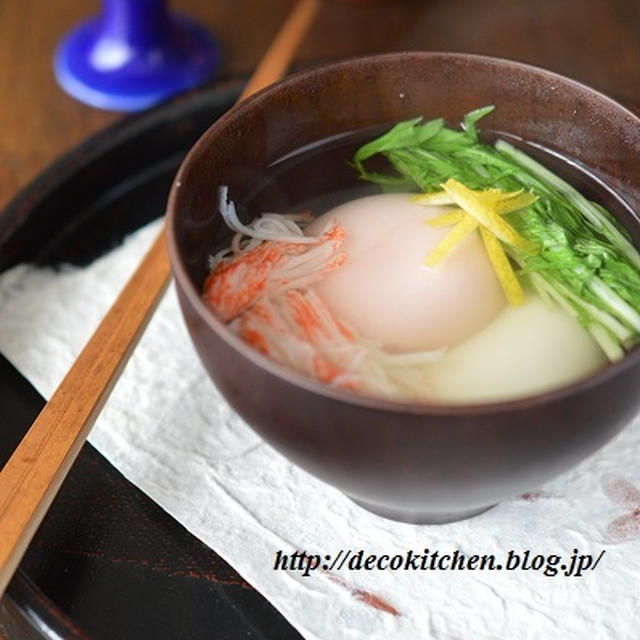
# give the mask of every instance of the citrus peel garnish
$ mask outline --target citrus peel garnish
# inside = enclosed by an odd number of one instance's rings
[[[499,240],[485,228],[481,227],[480,231],[483,242],[489,258],[509,304],[516,307],[524,302],[524,292],[514,272],[510,262]]]
[[[429,254],[424,262],[425,266],[434,267],[459,244],[467,236],[478,227],[477,221],[470,216],[465,216],[461,221],[456,224]]]
[[[450,211],[431,218],[426,219],[422,221],[423,223],[433,227],[437,227],[450,226],[459,222],[467,215],[462,209],[457,208]]]
[[[437,227],[454,225],[444,238],[433,248],[424,261],[425,266],[434,267],[451,252],[474,230],[479,227],[484,246],[497,277],[509,303],[514,306],[521,304],[524,300],[524,293],[501,243],[526,252],[534,251],[534,245],[519,234],[502,216],[531,204],[537,200],[537,196],[524,191],[506,192],[496,188],[479,191],[472,190],[451,177],[442,185],[443,191],[413,197],[412,201],[421,204],[451,204],[460,207],[424,221],[431,226]]]
[[[500,198],[501,191],[497,189],[490,189],[486,191],[473,191],[454,179],[449,179],[443,185],[443,189],[450,195],[457,205],[464,209],[466,213],[475,218],[479,224],[486,228],[499,239],[507,244],[523,250],[529,249],[529,243],[508,223],[500,215],[495,208]]]

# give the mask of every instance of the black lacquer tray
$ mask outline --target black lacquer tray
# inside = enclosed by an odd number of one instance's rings
[[[215,553],[200,542],[129,482],[90,445],[86,443],[0,603],[0,629],[10,638],[69,638],[73,640],[163,639],[297,639],[301,638],[283,617]],[[30,185],[0,215],[0,272],[20,262],[54,265],[65,263],[84,265],[118,244],[127,234],[163,213],[171,181],[184,155],[201,133],[236,101],[244,79],[232,78],[123,121],[88,140],[58,161]],[[0,354],[0,465],[4,464],[45,401]]]

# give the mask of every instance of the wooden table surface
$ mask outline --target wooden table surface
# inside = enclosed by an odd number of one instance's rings
[[[395,0],[338,2],[326,1],[299,55],[299,61],[315,61],[344,56],[405,49],[464,51],[519,59],[567,74],[626,101],[640,105],[640,2],[634,0],[494,0],[485,4],[472,0]],[[0,207],[50,162],[85,138],[123,116],[84,106],[65,94],[54,81],[51,64],[54,48],[63,34],[79,20],[100,9],[98,0],[0,0]],[[289,0],[172,0],[171,6],[194,16],[218,36],[224,56],[220,74],[250,71],[295,1]]]
[[[575,78],[632,105],[640,105],[640,0],[493,0],[483,3],[476,0],[434,0],[326,1],[299,53],[299,64],[347,56],[397,50],[440,50],[490,54],[536,64]],[[57,42],[70,27],[100,8],[98,0],[0,0],[0,208],[53,160],[95,132],[125,116],[88,107],[72,99],[57,86],[52,73],[52,55]],[[211,29],[217,35],[224,54],[220,75],[251,71],[295,1],[293,0],[171,0],[172,8],[184,11]]]

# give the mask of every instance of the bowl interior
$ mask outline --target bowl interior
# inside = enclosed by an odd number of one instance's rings
[[[534,155],[543,155],[547,164],[559,164],[567,171],[566,158],[586,169],[594,180],[584,180],[581,172],[573,173],[576,182],[620,218],[638,246],[640,242],[640,223],[635,211],[640,211],[640,193],[631,180],[640,161],[640,119],[605,96],[581,84],[549,72],[518,63],[472,55],[424,53],[401,53],[350,60],[301,72],[257,94],[222,117],[204,135],[186,158],[174,183],[169,202],[170,247],[175,275],[195,305],[207,271],[207,257],[231,235],[218,214],[218,186],[226,185],[242,219],[247,220],[265,211],[288,212],[319,203],[315,215],[336,202],[322,199],[329,189],[338,199],[357,188],[354,170],[347,164],[349,144],[355,146],[398,120],[421,116],[426,119],[441,116],[455,126],[468,111],[492,103],[497,109],[480,122],[486,136],[506,136]],[[328,140],[321,165],[299,163],[297,152]],[[214,331],[226,332],[201,303],[199,309]]]

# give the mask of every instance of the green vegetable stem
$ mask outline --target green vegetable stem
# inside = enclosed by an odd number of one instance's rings
[[[546,302],[554,301],[579,321],[593,336],[611,361],[619,360],[640,339],[640,255],[630,241],[629,235],[610,213],[598,204],[587,199],[568,183],[525,153],[501,139],[492,146],[479,140],[476,125],[482,117],[494,110],[494,106],[486,106],[466,114],[459,130],[447,127],[441,117],[423,123],[421,118],[400,122],[384,134],[359,148],[353,158],[353,164],[362,179],[380,184],[385,188],[400,187],[427,192],[442,191],[442,184],[452,177],[473,190],[497,188],[507,191],[528,190],[538,197],[535,202],[516,212],[506,214],[511,225],[537,248],[527,253],[510,247],[508,252],[519,277],[528,281]],[[368,171],[365,162],[377,154],[385,157],[391,167],[384,173]]]

